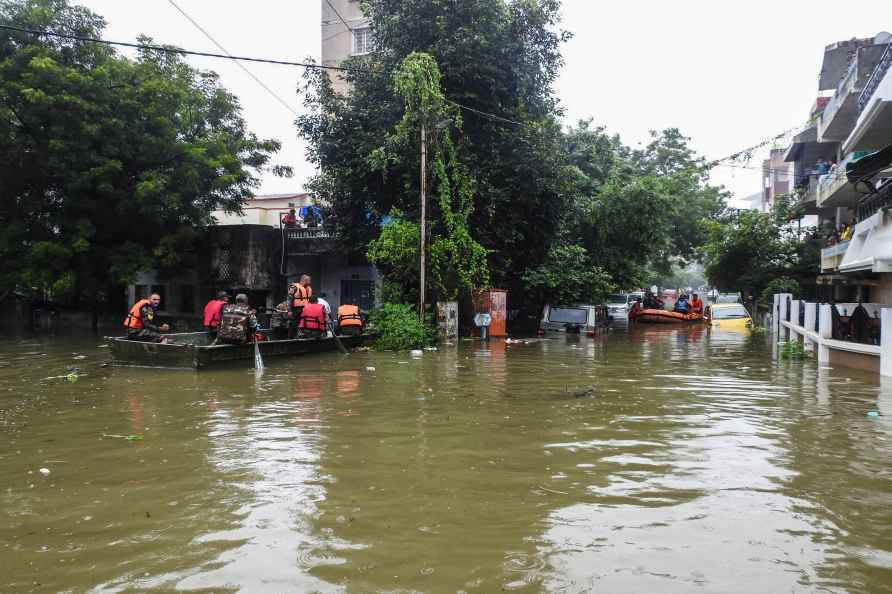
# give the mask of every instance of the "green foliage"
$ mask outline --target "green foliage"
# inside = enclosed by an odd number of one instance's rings
[[[473,209],[473,184],[466,168],[459,159],[451,134],[461,132],[461,115],[453,108],[448,106],[440,88],[440,73],[435,61],[428,54],[413,52],[401,64],[393,76],[394,91],[405,101],[405,113],[388,139],[388,146],[376,150],[371,157],[387,171],[388,165],[401,163],[399,148],[410,144],[423,126],[433,143],[429,165],[432,171],[437,201],[431,204],[431,212],[426,225],[426,239],[430,242],[429,254],[431,289],[439,299],[454,300],[460,290],[481,288],[488,283],[489,272],[486,260],[486,250],[472,238],[467,224]],[[385,229],[379,237],[370,244],[369,257],[395,274],[386,277],[388,281],[406,281],[407,272],[418,273],[419,267],[408,262],[407,242],[401,241],[397,251],[385,249],[377,243],[384,239],[387,245],[393,245],[392,239],[404,240],[407,236],[406,222],[402,220],[398,229]],[[421,237],[416,237],[415,246],[419,245]],[[402,216],[397,211],[390,216]]]
[[[780,200],[772,212],[742,211],[726,216],[724,220],[710,221],[703,226],[708,240],[702,250],[705,261],[705,272],[711,283],[722,291],[741,291],[746,295],[758,297],[761,303],[770,303],[773,292],[792,292],[798,295],[814,286],[814,280],[819,271],[820,244],[812,232],[801,236],[798,229],[789,224],[790,206],[786,200]]]
[[[787,277],[779,277],[769,281],[759,296],[758,302],[762,304],[769,305],[773,304],[773,296],[778,293],[788,293],[792,294],[794,299],[797,299],[801,292],[800,283],[794,279]]]
[[[540,302],[550,302],[556,304],[584,304],[601,303],[606,296],[614,287],[608,274],[598,267],[592,265],[590,256],[583,247],[578,245],[556,244],[551,249],[542,265],[525,273],[523,279],[528,289],[536,293]]]
[[[809,355],[802,343],[796,340],[792,340],[782,343],[780,351],[780,355],[782,359],[797,360],[805,360]]]
[[[5,31],[0,38],[0,221],[5,229],[0,244],[0,256],[7,264],[0,273],[0,290],[15,288],[94,298],[114,285],[130,282],[140,270],[177,268],[193,258],[197,231],[210,224],[213,210],[238,211],[259,181],[255,174],[269,165],[270,155],[280,148],[277,141],[260,139],[247,131],[237,99],[220,86],[215,73],[194,70],[176,55],[141,50],[134,59],[125,58],[106,46]],[[82,36],[101,37],[104,19],[65,0],[6,0],[0,4],[0,23],[35,29],[55,30]]]
[[[416,311],[408,305],[397,303],[386,303],[380,308],[370,313],[370,322],[380,334],[375,344],[376,348],[396,351],[422,348],[433,343],[435,339],[435,333],[433,329],[423,324],[418,318]]]
[[[565,179],[553,88],[561,63],[559,46],[569,36],[558,29],[559,3],[552,0],[471,2],[457,3],[447,0],[373,0],[363,3],[375,33],[376,52],[347,61],[363,69],[344,74],[351,84],[350,95],[337,95],[326,74],[307,72],[307,115],[297,121],[320,173],[308,186],[329,204],[328,221],[343,245],[362,252],[381,231],[380,221],[396,208],[409,221],[419,221],[419,143],[416,113],[441,108],[431,90],[440,87],[451,129],[437,133],[431,125],[433,151],[442,154],[442,167],[432,166],[432,214],[440,229],[432,229],[432,268],[444,263],[442,259],[454,251],[461,254],[443,268],[431,270],[432,280],[441,285],[445,297],[464,284],[486,285],[482,246],[494,284],[518,288],[521,272],[542,262],[559,224]],[[431,61],[413,60],[410,66],[423,69],[435,62],[442,76],[440,81],[418,69],[409,71],[395,82],[393,75],[413,51],[429,55]],[[459,220],[467,215],[466,233],[450,239],[448,210]],[[406,99],[396,92],[423,84],[425,92]],[[382,138],[397,130],[403,142],[393,142],[382,148]],[[471,108],[460,112],[452,101]],[[493,119],[470,109],[497,115]],[[436,237],[451,240],[438,245]]]
[[[420,230],[418,224],[405,220],[400,212],[394,210],[392,219],[382,228],[381,235],[370,243],[367,255],[370,261],[377,266],[385,280],[386,293],[384,301],[407,303],[416,303],[418,299],[419,259]]]
[[[565,143],[575,176],[571,190],[575,196],[566,210],[562,225],[562,240],[584,246],[593,257],[592,264],[602,267],[618,287],[627,288],[641,286],[655,274],[667,276],[673,266],[682,266],[696,255],[695,249],[702,241],[702,232],[696,231],[702,221],[713,218],[724,209],[725,192],[707,184],[705,164],[687,146],[688,139],[672,128],[654,136],[652,142],[641,150],[632,150],[622,144],[618,136],[608,137],[602,128],[592,128],[590,121],[583,121],[567,133]]]

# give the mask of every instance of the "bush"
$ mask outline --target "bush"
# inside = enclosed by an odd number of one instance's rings
[[[792,340],[782,344],[780,351],[780,355],[782,359],[801,360],[806,359],[808,355],[800,341]]]
[[[379,337],[376,342],[376,347],[383,350],[403,350],[423,348],[433,343],[436,335],[434,330],[420,322],[416,313],[413,308],[405,304],[385,303],[381,309],[373,311],[370,315],[370,321],[379,333]]]

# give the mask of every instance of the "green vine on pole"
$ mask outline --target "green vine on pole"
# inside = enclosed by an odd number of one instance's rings
[[[407,56],[393,75],[393,89],[405,102],[405,113],[384,146],[374,150],[369,160],[385,173],[392,166],[404,163],[423,124],[431,136],[430,165],[434,202],[429,222],[429,274],[432,291],[441,299],[454,300],[460,289],[478,289],[489,285],[489,272],[486,250],[471,235],[468,222],[474,208],[475,183],[460,158],[455,138],[461,138],[462,122],[460,113],[447,102],[441,88],[441,75],[435,60],[426,53],[414,52]],[[405,239],[404,214],[393,212],[393,223],[385,225],[379,238],[371,242],[368,254],[370,259],[395,280],[405,282],[406,273],[416,275],[419,271],[403,270],[412,259],[410,252],[417,253],[418,247]]]

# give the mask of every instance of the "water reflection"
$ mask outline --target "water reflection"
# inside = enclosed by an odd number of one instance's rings
[[[5,485],[0,533],[0,591],[90,591],[179,590],[270,592],[476,591],[665,592],[885,591],[892,582],[892,435],[892,390],[872,375],[771,358],[770,340],[698,327],[639,327],[593,338],[573,336],[522,344],[470,341],[413,359],[405,354],[361,353],[270,362],[259,380],[248,367],[203,374],[103,369],[103,352],[93,344],[9,343],[0,348],[0,481]],[[63,379],[73,364],[84,374],[75,384]]]

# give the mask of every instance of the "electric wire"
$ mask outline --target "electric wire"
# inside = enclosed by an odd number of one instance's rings
[[[252,72],[243,64],[236,59],[235,64],[265,90],[269,94],[294,115],[299,116],[298,111],[279,95],[274,91],[262,80]],[[173,0],[168,0],[169,3],[219,49],[228,56],[232,57],[232,54],[224,47],[203,27]]]
[[[138,49],[149,50],[175,54],[225,59],[248,62],[264,63],[278,65],[300,67],[310,69],[345,71],[364,71],[360,69],[336,66],[330,66],[301,62],[230,55],[184,49],[170,46],[114,41],[77,35],[23,28],[7,25],[0,25],[0,29],[26,33],[34,35],[60,38],[90,43],[94,43]]]
[[[330,0],[326,0],[326,3],[335,14],[338,18],[350,32],[354,32],[353,28],[346,21],[332,4]]]

